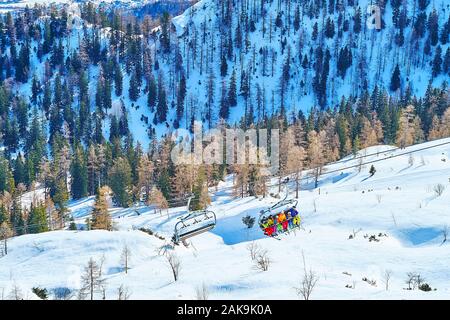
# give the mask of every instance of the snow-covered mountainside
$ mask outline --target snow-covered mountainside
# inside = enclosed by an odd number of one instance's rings
[[[235,70],[238,81],[237,85],[239,93],[237,108],[231,108],[231,120],[235,122],[246,116],[261,119],[266,115],[284,109],[295,114],[299,111],[308,112],[315,106],[336,108],[343,97],[360,96],[367,90],[371,92],[376,87],[389,89],[392,75],[398,63],[401,73],[401,87],[397,97],[409,87],[410,93],[422,97],[430,81],[437,87],[450,78],[448,72],[437,76],[432,75],[432,65],[433,55],[422,54],[427,46],[427,36],[419,37],[419,25],[417,21],[419,14],[428,16],[434,10],[442,23],[450,19],[450,8],[447,1],[435,1],[419,11],[416,1],[407,1],[398,9],[393,8],[394,1],[381,1],[375,2],[367,0],[331,1],[325,7],[306,1],[240,1],[238,5],[231,1],[202,0],[172,21],[179,37],[179,44],[189,79],[187,87],[190,94],[197,99],[200,106],[208,104],[211,79],[213,83],[213,100],[218,103],[223,80],[228,85],[228,78]],[[367,12],[368,6],[377,2],[381,9],[381,29],[370,29],[366,23],[370,16]],[[227,76],[221,76],[222,60],[227,66]],[[441,48],[444,53],[449,43],[447,43]]]
[[[193,238],[188,248],[181,245],[171,249],[167,245],[178,217],[186,213],[185,207],[172,208],[159,214],[149,207],[117,208],[110,209],[117,231],[57,231],[14,237],[8,243],[9,253],[0,259],[0,294],[6,298],[12,292],[29,299],[36,298],[31,292],[32,287],[46,288],[53,299],[54,295],[65,296],[69,291],[75,299],[84,267],[91,257],[102,264],[106,299],[116,299],[121,284],[134,299],[195,299],[199,288],[205,288],[210,298],[237,299],[297,299],[296,290],[300,285],[305,266],[317,275],[318,281],[310,298],[424,299],[450,299],[449,242],[445,240],[444,231],[450,222],[450,138],[399,149],[381,145],[362,150],[357,156],[365,156],[362,163],[356,158],[348,157],[327,166],[319,181],[319,189],[311,188],[312,183],[305,178],[299,197],[299,209],[302,219],[302,229],[288,235],[284,235],[278,240],[265,237],[256,225],[247,230],[241,219],[247,215],[258,218],[260,210],[276,202],[274,197],[233,199],[231,190],[232,176],[211,190],[213,202],[209,208],[217,213],[217,226],[211,231]],[[91,197],[71,202],[69,206],[77,225],[82,228],[95,200]],[[266,251],[271,262],[268,271],[257,270],[248,250],[251,243]],[[181,261],[182,270],[176,283],[163,254],[164,250],[175,253]],[[406,290],[408,273],[416,273],[433,289],[428,292],[417,290]],[[125,244],[131,249],[128,274],[124,272],[120,257]],[[139,228],[151,229],[158,237],[142,232]],[[373,177],[368,173],[371,164],[377,169]],[[390,280],[386,289],[386,273],[390,273]],[[95,297],[101,299],[103,292],[96,292]],[[439,184],[444,190],[440,193],[436,191]],[[270,191],[277,193],[277,186]],[[290,198],[294,194],[292,184]]]
[[[367,103],[367,96],[386,95],[384,99],[390,103],[417,101],[427,95],[427,88],[447,88],[450,69],[449,31],[450,27],[450,9],[447,1],[408,1],[404,6],[398,1],[377,1],[380,11],[380,29],[369,28],[365,23],[369,16],[366,12],[371,0],[326,1],[237,1],[201,0],[178,17],[161,24],[159,20],[137,24],[133,14],[123,15],[125,21],[119,25],[116,16],[106,16],[92,8],[81,8],[73,3],[67,7],[67,16],[44,15],[34,19],[22,18],[19,24],[27,21],[30,25],[13,32],[18,37],[15,52],[19,53],[24,44],[29,45],[25,66],[18,66],[15,72],[9,68],[22,61],[11,56],[6,40],[4,51],[5,78],[13,79],[12,88],[29,100],[32,95],[33,76],[37,79],[32,105],[43,106],[45,86],[53,87],[58,74],[72,94],[69,104],[76,113],[79,109],[82,95],[78,87],[82,69],[88,80],[88,110],[96,116],[100,110],[104,137],[109,138],[110,116],[126,114],[131,133],[146,148],[149,142],[148,135],[155,134],[159,137],[178,127],[188,127],[194,119],[203,121],[206,127],[215,127],[221,118],[230,124],[240,123],[247,127],[275,115],[298,117],[298,112],[308,113],[313,109],[332,110],[350,99],[350,104]],[[68,115],[66,121],[72,134],[75,126],[73,116]],[[40,30],[28,39],[21,30]],[[110,14],[114,7],[105,5],[101,8]],[[97,120],[90,120],[85,123],[93,125]],[[374,98],[370,110],[376,109]],[[67,26],[57,26],[68,21]]]
[[[189,0],[87,0],[53,0],[49,1],[39,0],[7,0],[3,1],[0,1],[0,12],[12,12],[16,10],[22,10],[27,7],[31,8],[36,5],[53,5],[70,4],[88,2],[87,1],[111,8],[119,8],[127,10],[135,10],[142,14],[143,13],[147,13],[153,15],[161,14],[165,11],[172,13],[180,13],[180,8],[186,8],[191,3],[196,2]]]

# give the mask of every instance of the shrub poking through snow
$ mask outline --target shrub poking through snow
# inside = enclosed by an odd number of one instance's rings
[[[433,289],[428,285],[430,284],[425,283],[421,284],[418,288],[419,290],[427,292],[431,291]]]
[[[444,185],[439,183],[440,184],[435,185],[433,189],[433,190],[437,197],[441,196],[443,193],[445,189],[445,186]]]
[[[254,226],[255,220],[255,218],[250,216],[251,215],[247,215],[242,218],[242,221],[247,228],[250,229]]]
[[[411,290],[420,289],[418,290],[426,289],[430,286],[424,282],[426,280],[419,274],[414,272],[410,272],[408,273],[407,274],[407,278],[406,283],[408,286],[409,287],[405,289],[407,290]],[[424,290],[422,291],[426,291],[428,290]],[[429,291],[432,289],[430,288],[431,289],[427,291]]]
[[[268,271],[271,261],[269,257],[268,252],[267,250],[260,250],[257,254],[255,261],[255,267],[257,270],[264,271]]]
[[[369,171],[371,178],[376,172],[376,170],[374,166],[372,164],[371,167]]]
[[[41,299],[43,300],[47,300],[48,298],[48,293],[47,289],[38,287],[33,287],[32,290],[33,293]]]

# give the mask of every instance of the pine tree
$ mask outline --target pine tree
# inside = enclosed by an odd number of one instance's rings
[[[356,34],[357,34],[361,31],[362,21],[361,8],[358,6],[355,12],[354,19],[354,24],[353,29]]]
[[[435,51],[435,55],[432,64],[432,76],[433,78],[440,74],[441,72],[442,59],[441,57],[442,51],[441,46],[437,46],[437,47]]]
[[[75,152],[71,170],[71,194],[74,199],[80,199],[88,195],[88,181],[87,168],[83,150],[82,147],[78,146]]]
[[[48,231],[47,217],[46,210],[45,206],[43,204],[39,204],[35,206],[32,204],[28,218],[27,227],[28,225],[28,233],[39,233]]]
[[[127,158],[120,157],[115,160],[113,165],[110,170],[109,177],[109,184],[114,195],[114,199],[117,204],[122,207],[129,207],[131,200],[131,193],[130,195],[132,178],[131,173],[131,168]]]
[[[41,92],[41,85],[38,79],[36,74],[33,75],[32,84],[32,90],[31,88],[32,93],[31,97],[31,101],[35,106],[38,100],[38,97]]]
[[[235,70],[233,69],[230,81],[228,92],[228,102],[229,106],[233,107],[237,105],[236,83],[236,79]]]
[[[220,71],[221,77],[225,77],[227,75],[227,71],[228,67],[227,60],[225,55],[224,53],[221,57],[221,62]]]
[[[434,46],[438,43],[439,29],[438,14],[434,8],[433,10],[428,17],[428,21],[427,24],[429,32],[430,38],[430,43],[433,47]]]
[[[222,82],[221,95],[220,105],[219,116],[221,119],[228,120],[229,114],[230,113],[229,106],[229,101],[227,97],[225,82]]]
[[[334,23],[333,21],[329,16],[326,22],[325,29],[325,36],[328,38],[333,38],[335,34]]]
[[[130,77],[129,88],[129,97],[131,101],[135,101],[139,98],[140,88],[138,84],[138,81],[137,76],[135,70]]]
[[[444,58],[443,65],[443,70],[442,68],[443,73],[450,76],[450,48],[447,48],[446,51]]]
[[[182,74],[182,75],[179,82],[177,98],[176,113],[178,122],[182,117],[184,112],[184,102],[186,94],[186,80],[184,74]]]
[[[154,123],[156,124],[165,122],[166,120],[168,109],[167,101],[166,96],[166,91],[164,86],[161,82],[163,81],[159,81],[158,92],[158,99],[155,117],[154,119]]]
[[[123,77],[121,68],[119,64],[116,64],[115,71],[114,69],[114,74],[115,92],[116,96],[120,96],[122,95],[123,85]]]
[[[151,112],[152,111],[153,112],[156,104],[157,96],[157,86],[154,78],[151,74],[148,85],[148,91],[147,104]]]
[[[160,20],[161,22],[161,29],[160,42],[164,53],[169,53],[170,51],[170,17],[168,12],[164,12]]]
[[[399,89],[400,89],[401,82],[400,77],[400,72],[399,65],[397,64],[392,75],[390,85],[390,90],[392,91],[396,91]]]

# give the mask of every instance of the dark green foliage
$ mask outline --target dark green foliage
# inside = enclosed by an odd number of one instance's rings
[[[29,213],[27,225],[28,227],[28,233],[39,233],[48,231],[47,217],[46,210],[44,205],[38,205],[36,206],[32,206]]]
[[[419,290],[427,292],[432,291],[432,288],[428,285],[430,284],[424,283],[423,283],[419,285],[418,288]]]
[[[393,91],[400,89],[401,82],[400,77],[400,72],[399,65],[397,64],[393,72],[391,79],[390,86],[390,90]]]
[[[249,229],[251,229],[253,226],[255,222],[255,218],[248,215],[247,215],[242,218],[242,220],[243,224]]]
[[[46,288],[34,287],[33,286],[32,291],[36,295],[43,300],[47,300],[48,298],[48,292]]]
[[[130,191],[132,181],[131,168],[129,163],[127,159],[120,157],[115,160],[113,165],[110,171],[109,178],[109,184],[114,194],[114,199],[117,204],[122,207],[128,207],[131,203],[131,198]]]
[[[372,177],[376,172],[376,170],[374,166],[372,164],[369,171],[369,172]]]
[[[73,161],[72,160],[71,173],[72,178],[71,181],[71,194],[74,199],[79,199],[87,196],[88,194],[87,188],[88,186],[87,168],[84,154],[83,150],[79,145],[76,149]]]

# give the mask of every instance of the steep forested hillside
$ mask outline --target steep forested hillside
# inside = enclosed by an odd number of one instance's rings
[[[204,184],[215,185],[227,170],[241,176],[242,195],[256,192],[248,185],[264,182],[256,166],[249,171],[234,167],[195,168],[198,179],[184,180],[183,174],[195,171],[184,168],[174,168],[169,156],[172,145],[164,135],[179,127],[190,129],[194,120],[202,120],[205,127],[225,126],[282,128],[281,173],[298,172],[301,167],[319,168],[325,163],[372,145],[383,143],[404,146],[450,135],[449,87],[450,55],[449,43],[450,11],[447,2],[423,0],[376,2],[381,10],[381,30],[371,29],[365,24],[368,1],[345,0],[311,1],[277,0],[202,0],[175,19],[166,13],[155,19],[148,16],[141,18],[112,6],[89,3],[35,7],[0,15],[0,112],[1,128],[0,190],[3,194],[1,221],[8,218],[14,226],[23,224],[29,217],[20,213],[20,195],[39,181],[45,188],[47,199],[52,199],[60,217],[64,217],[66,199],[93,195],[100,186],[110,184],[118,205],[127,206],[140,199],[143,189],[148,200],[151,187],[156,187],[157,199],[169,199],[193,190],[202,195]],[[287,154],[301,160],[287,164]]]

